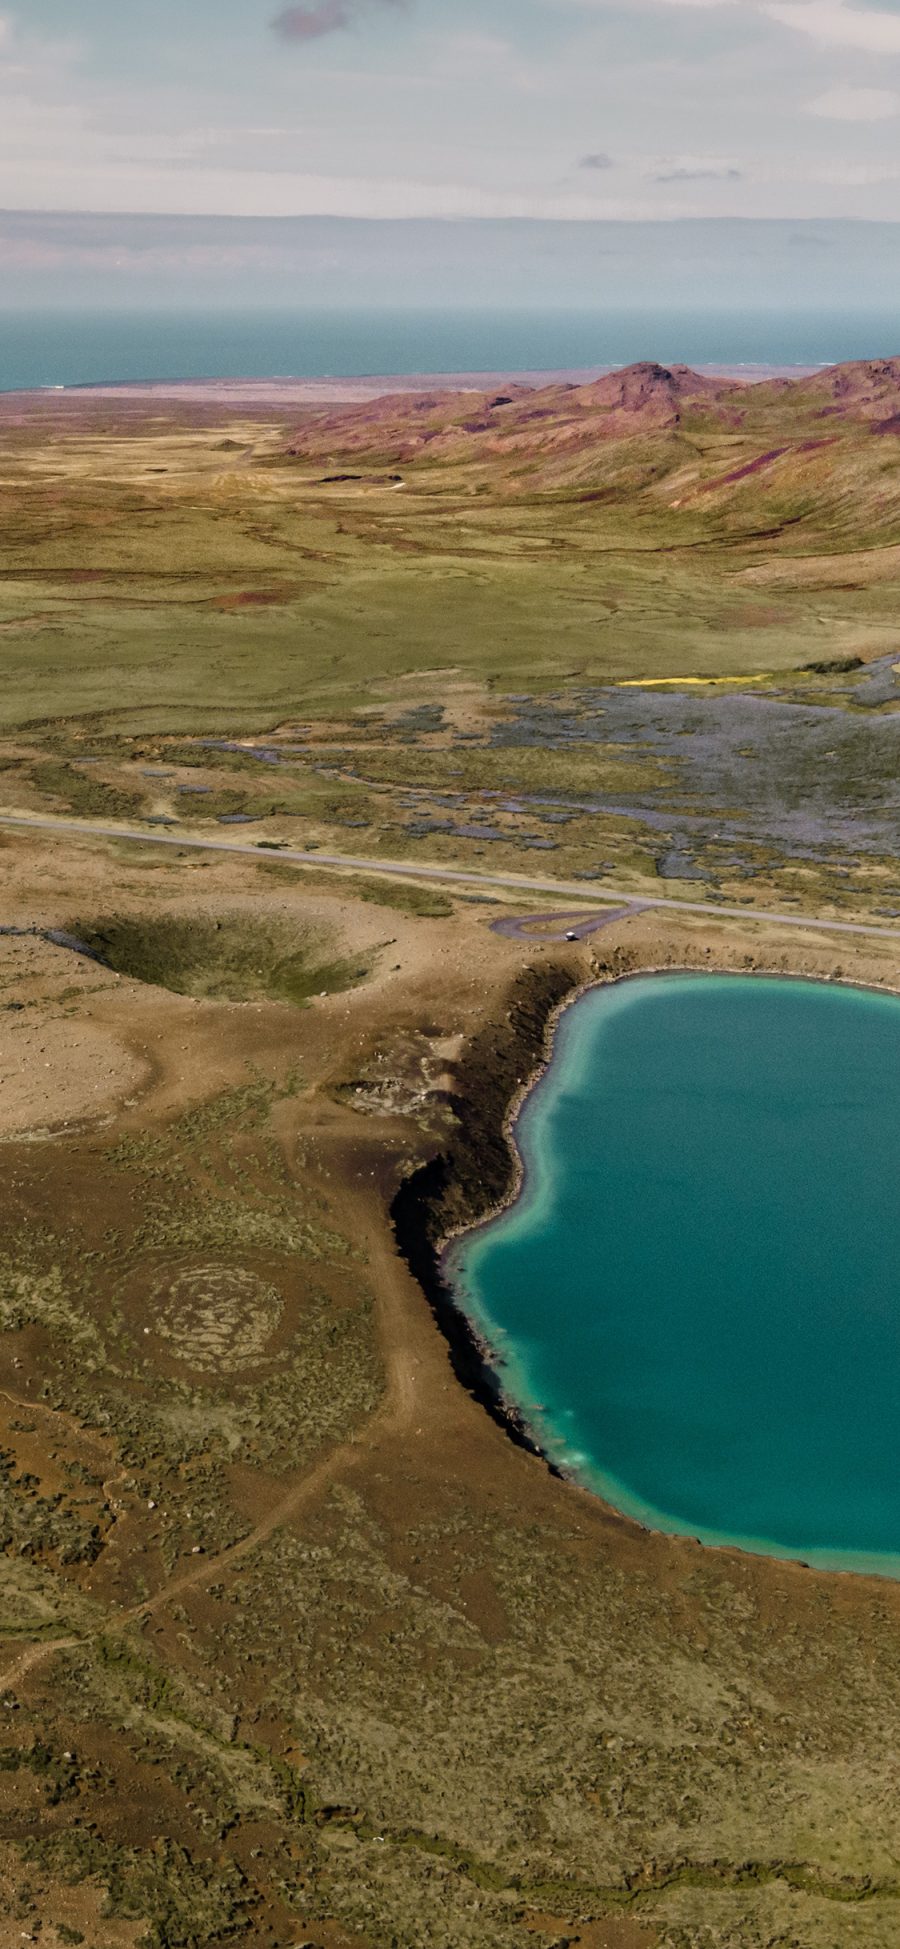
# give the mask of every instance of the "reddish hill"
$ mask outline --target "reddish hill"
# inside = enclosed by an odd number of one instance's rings
[[[864,421],[885,417],[900,411],[900,357],[881,360],[857,361],[833,366],[800,380],[781,380],[755,388],[760,403],[776,398],[799,409],[808,408],[828,417],[842,417]]]
[[[725,395],[730,396],[741,390],[738,384],[696,373],[689,367],[678,365],[668,368],[652,362],[640,362],[604,376],[592,383],[573,390],[573,395],[579,406],[638,416],[651,423],[673,423],[687,404],[712,402]]]
[[[551,488],[586,486],[612,466],[667,471],[700,461],[700,474],[720,486],[736,485],[786,455],[813,455],[822,441],[824,419],[832,440],[845,431],[896,433],[900,424],[900,359],[848,363],[799,380],[775,380],[758,384],[700,374],[685,366],[640,362],[581,386],[562,384],[536,389],[514,384],[499,393],[388,395],[365,404],[309,411],[288,448],[292,455],[328,465],[362,462],[405,467],[422,460],[491,467],[504,462],[509,486],[527,470],[533,485]],[[621,461],[614,461],[609,448],[621,448]]]
[[[616,438],[678,426],[686,409],[716,414],[719,407],[733,412],[745,389],[737,383],[711,379],[682,366],[670,368],[644,361],[582,386],[559,384],[539,389],[514,384],[500,393],[389,395],[365,404],[311,411],[300,425],[288,451],[308,457],[370,452],[395,461],[409,460],[429,447],[437,454],[464,453],[481,437],[485,452],[521,451],[527,445],[537,451],[598,438]]]

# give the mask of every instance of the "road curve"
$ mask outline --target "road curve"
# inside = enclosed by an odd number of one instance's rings
[[[526,916],[504,916],[491,922],[491,931],[502,937],[510,939],[556,943],[567,940],[579,940],[587,938],[604,927],[640,913],[646,903],[635,900],[616,908],[611,908],[597,914],[585,915],[583,908],[573,912],[538,913]]]
[[[604,892],[592,885],[588,896],[581,884],[512,874],[485,874],[465,869],[335,854],[187,836],[40,815],[0,813],[0,827],[168,847],[254,857],[274,855],[288,862],[319,869],[346,870],[391,878],[479,888],[488,891],[496,888],[524,895],[537,892],[581,900],[585,905],[621,908],[626,899],[629,913],[641,908],[677,914],[701,915],[717,919],[729,918],[842,935],[880,937],[900,944],[900,927],[861,921],[847,921],[712,902],[696,902],[647,894],[623,895],[622,890]]]

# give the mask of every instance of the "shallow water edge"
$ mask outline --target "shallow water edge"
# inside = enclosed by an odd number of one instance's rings
[[[602,1503],[611,1516],[630,1525],[737,1553],[751,1553],[821,1570],[900,1579],[900,1555],[786,1547],[766,1537],[698,1529],[635,1497],[611,1475],[570,1467],[542,1432],[540,1405],[510,1385],[508,1364],[465,1302],[450,1267],[458,1242],[495,1225],[526,1193],[526,1167],[517,1139],[519,1118],[550,1068],[561,1022],[586,994],[640,977],[710,973],[834,985],[885,996],[900,995],[900,969],[875,966],[864,953],[837,965],[827,945],[755,957],[746,951],[746,940],[691,952],[685,943],[655,941],[651,952],[618,948],[606,957],[594,956],[587,972],[582,965],[530,966],[512,987],[504,1023],[476,1038],[460,1064],[459,1098],[466,1122],[460,1138],[401,1185],[392,1213],[400,1249],[423,1288],[449,1344],[455,1374],[516,1442],[542,1458],[553,1472]],[[478,1136],[490,1124],[490,1138],[482,1168]]]
[[[517,1154],[511,1134],[515,1106],[523,1102],[549,1061],[549,1027],[584,984],[570,967],[554,964],[526,968],[507,993],[505,1013],[470,1041],[457,1067],[454,1107],[458,1118],[457,1133],[446,1148],[403,1180],[390,1208],[398,1248],[422,1290],[447,1341],[455,1376],[513,1441],[548,1461],[514,1401],[507,1395],[491,1349],[459,1302],[445,1275],[445,1252],[452,1240],[505,1209],[515,1196]]]

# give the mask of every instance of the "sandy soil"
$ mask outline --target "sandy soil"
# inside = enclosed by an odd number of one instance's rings
[[[21,1869],[17,1861],[4,1858],[13,1852],[4,1848],[0,1852],[0,1901],[7,1912],[5,1920],[0,1913],[0,1949],[23,1949],[27,1943],[39,1943],[42,1949],[63,1949],[79,1941],[96,1949],[135,1949],[143,1931],[141,1923],[115,1920],[103,1915],[104,1895],[100,1888],[71,1888],[46,1882],[42,1876],[39,1881],[42,1918],[39,1929],[32,1920],[17,1916],[18,1892],[21,1885]]]
[[[25,1133],[40,1134],[107,1115],[113,1107],[139,1092],[148,1074],[147,1065],[126,1048],[111,1020],[104,1020],[104,1004],[117,979],[40,940],[0,938],[0,1140]]]
[[[0,937],[0,1136],[37,1135],[100,1117],[147,1094],[146,1112],[153,1117],[170,1114],[192,1096],[208,1094],[241,1067],[257,1043],[270,1044],[273,1019],[288,1020],[301,1045],[310,1026],[292,1012],[248,1002],[228,1011],[241,1027],[236,1041],[222,1038],[222,1008],[140,985],[39,938]],[[437,925],[443,981],[460,981],[476,947],[501,969],[506,958],[486,937],[483,919],[462,906],[453,922],[429,923],[351,896],[352,882],[336,879],[333,893],[313,891],[301,882],[287,895],[253,859],[152,858],[122,873],[113,908],[144,912],[150,892],[153,911],[219,912],[222,906],[288,920],[293,914],[333,935],[344,953],[373,955],[373,970],[363,988],[317,1001],[315,1041],[355,1027],[362,1048],[383,1009],[390,1011],[399,992],[419,992],[432,982]],[[110,863],[104,846],[24,835],[4,843],[4,925],[58,929],[72,913],[110,912]]]

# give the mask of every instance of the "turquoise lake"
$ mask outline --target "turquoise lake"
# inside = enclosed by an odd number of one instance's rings
[[[523,1107],[515,1132],[525,1171],[522,1195],[508,1211],[450,1247],[446,1269],[458,1301],[492,1348],[500,1378],[547,1455],[616,1508],[655,1528],[833,1567],[900,1573],[900,1001],[865,990],[787,979],[680,974],[642,977],[591,991],[561,1016],[552,1062]]]

